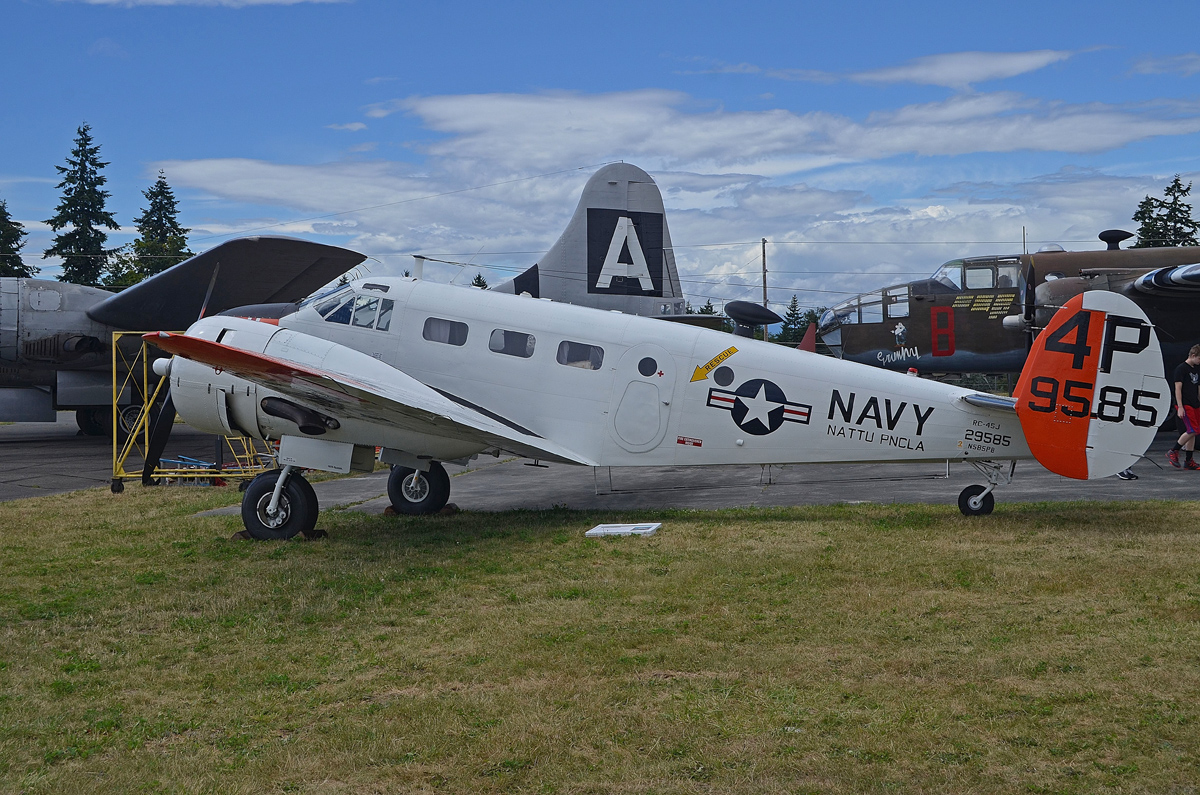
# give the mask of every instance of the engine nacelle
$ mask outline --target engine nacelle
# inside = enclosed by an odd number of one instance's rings
[[[175,356],[167,369],[173,401],[181,418],[194,427],[213,434],[278,440],[285,436],[319,438],[327,441],[386,448],[436,460],[457,460],[485,450],[479,443],[445,438],[444,434],[433,435],[398,427],[372,416],[377,412],[361,411],[350,417],[314,400],[308,401],[280,393],[231,374]],[[385,384],[399,374],[392,367],[354,349],[277,326],[234,317],[218,316],[200,320],[188,330],[188,335],[295,363],[304,367],[327,371],[334,362],[340,372],[358,373],[376,384]]]

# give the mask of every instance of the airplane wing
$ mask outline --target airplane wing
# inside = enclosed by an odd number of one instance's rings
[[[256,236],[231,240],[190,258],[91,307],[87,313],[93,320],[120,328],[138,330],[187,328],[199,317],[202,307],[209,316],[236,307],[252,304],[283,303],[299,301],[365,260],[364,255],[346,249],[293,238],[274,236]]]
[[[167,352],[222,370],[317,408],[341,419],[358,419],[427,434],[480,443],[530,458],[590,466],[598,464],[486,409],[428,387],[404,373],[355,351],[343,350],[342,355],[347,364],[362,365],[363,372],[351,374],[301,364],[186,335],[158,332],[144,335],[145,340]],[[308,338],[318,344],[329,343]]]

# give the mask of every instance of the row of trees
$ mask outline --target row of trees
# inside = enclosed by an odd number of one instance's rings
[[[85,123],[78,128],[74,146],[64,166],[55,166],[62,180],[56,187],[63,192],[53,217],[45,221],[56,234],[50,247],[43,252],[42,259],[54,256],[63,258],[63,271],[58,280],[80,284],[115,286],[127,286],[162,271],[191,256],[186,237],[189,230],[179,225],[176,199],[161,170],[153,186],[142,192],[148,204],[134,221],[139,236],[127,246],[107,248],[107,231],[121,228],[105,204],[111,193],[103,189],[107,179],[101,171],[109,164],[100,159],[100,146],[94,142],[89,125]],[[0,276],[32,277],[39,272],[40,268],[24,262],[21,253],[27,234],[22,225],[11,217],[6,202],[0,198]]]
[[[1164,199],[1148,196],[1140,203],[1132,218],[1140,224],[1137,233],[1138,240],[1133,248],[1149,247],[1198,246],[1197,233],[1200,228],[1200,222],[1193,220],[1191,204],[1185,201],[1193,187],[1190,181],[1185,187],[1177,173],[1172,181],[1164,190]]]

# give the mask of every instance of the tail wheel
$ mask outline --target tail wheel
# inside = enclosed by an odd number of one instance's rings
[[[966,516],[990,515],[994,508],[994,495],[983,485],[972,485],[965,488],[960,494],[958,504],[961,512]]]
[[[436,513],[442,509],[448,501],[450,489],[449,477],[440,463],[434,461],[427,472],[400,466],[393,466],[388,482],[388,495],[396,512],[409,515],[420,515]]]
[[[299,473],[292,473],[283,487],[276,511],[272,514],[269,509],[276,483],[281,475],[281,470],[272,470],[255,477],[243,495],[241,511],[244,526],[253,538],[261,540],[274,540],[289,539],[299,533],[308,533],[315,527],[318,513],[316,496],[310,484]]]

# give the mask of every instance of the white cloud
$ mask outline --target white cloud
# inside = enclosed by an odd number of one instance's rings
[[[929,156],[1012,151],[1096,152],[1161,135],[1177,135],[1200,131],[1200,106],[1086,104],[1048,103],[1009,93],[957,95],[946,100],[876,113],[862,121],[820,111],[798,114],[783,110],[730,112],[691,110],[692,98],[675,91],[645,90],[595,95],[562,92],[418,97],[391,101],[389,112],[404,110],[447,138],[428,145],[426,151],[435,157],[493,161],[501,147],[508,166],[522,170],[543,171],[560,164],[629,157],[653,168],[707,172],[736,170],[765,175],[777,175],[826,167],[842,162],[882,158],[908,153]]]
[[[1133,68],[1134,72],[1142,74],[1160,74],[1175,73],[1187,77],[1200,73],[1200,54],[1194,53],[1189,53],[1182,55],[1158,58],[1147,58],[1136,63]]]
[[[716,61],[708,68],[696,71],[685,71],[680,74],[761,74],[767,77],[792,81],[831,83],[846,80],[863,83],[887,84],[910,83],[941,86],[961,90],[970,88],[973,84],[1009,78],[1039,70],[1052,64],[1066,60],[1074,55],[1073,51],[1051,50],[1038,50],[1021,52],[959,52],[920,57],[901,65],[857,72],[839,73],[811,69],[765,68],[749,63],[730,64]]]
[[[685,287],[695,302],[755,296],[758,238],[768,237],[773,300],[786,301],[795,290],[805,305],[828,305],[848,294],[929,273],[952,257],[1018,251],[1023,225],[1032,240],[1092,240],[1101,229],[1132,224],[1128,219],[1143,194],[1160,192],[1162,185],[1147,177],[1118,177],[1086,170],[1030,171],[1020,160],[962,156],[1029,149],[1045,152],[1097,152],[1156,136],[1200,132],[1200,107],[1185,103],[1079,104],[1049,102],[1006,92],[955,95],[945,100],[879,111],[861,120],[818,111],[799,114],[784,110],[732,112],[702,107],[686,94],[661,89],[605,94],[556,93],[415,97],[384,102],[376,119],[399,111],[437,135],[417,164],[381,160],[293,166],[238,158],[159,163],[201,212],[208,201],[223,214],[219,222],[188,219],[196,238],[258,229],[330,237],[383,261],[376,269],[396,273],[411,265],[408,252],[472,261],[491,281],[536,262],[539,255],[497,253],[545,251],[566,226],[588,172],[576,171],[473,190],[466,189],[579,164],[625,159],[651,171],[662,189]],[[458,270],[438,265],[430,275],[447,280]],[[699,247],[742,240],[742,246]],[[243,218],[230,217],[229,207],[241,208]]]
[[[976,83],[1009,78],[1038,70],[1071,57],[1074,52],[1059,50],[1038,50],[1023,52],[959,52],[921,57],[899,66],[859,72],[849,75],[849,79],[865,83],[912,83],[941,86],[960,89]]]
[[[327,130],[328,129],[347,131],[355,132],[363,130],[367,128],[367,124],[360,122],[350,122],[352,123],[326,125]]]

